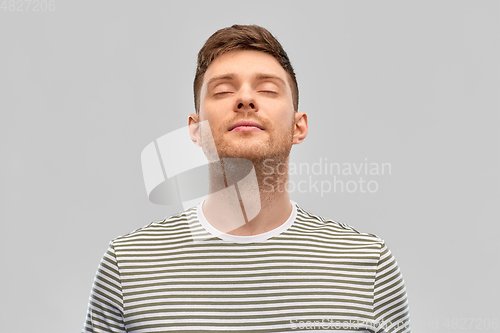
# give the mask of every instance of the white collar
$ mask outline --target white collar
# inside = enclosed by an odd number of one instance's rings
[[[203,200],[197,207],[197,215],[198,219],[205,230],[214,236],[219,238],[225,241],[233,243],[248,243],[261,242],[265,241],[270,238],[277,236],[288,229],[292,225],[295,220],[297,214],[297,210],[296,203],[290,200],[292,207],[292,211],[290,215],[286,221],[276,228],[267,232],[255,235],[247,236],[232,235],[223,232],[217,229],[208,222],[205,217],[202,210]]]

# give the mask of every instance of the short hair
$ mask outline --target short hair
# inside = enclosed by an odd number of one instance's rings
[[[290,82],[293,104],[295,111],[298,111],[298,101],[299,97],[298,86],[294,70],[286,53],[281,45],[278,41],[269,31],[262,27],[255,25],[233,25],[219,30],[209,37],[198,53],[197,68],[193,85],[194,93],[194,100],[196,113],[199,113],[200,107],[200,96],[204,75],[210,64],[218,57],[230,51],[243,50],[255,50],[267,53],[273,56],[290,76]]]

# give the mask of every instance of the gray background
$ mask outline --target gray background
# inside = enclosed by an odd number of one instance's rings
[[[292,149],[292,163],[314,163],[321,159],[341,163],[391,163],[392,174],[366,177],[378,183],[376,193],[319,192],[292,193],[292,199],[309,211],[382,237],[396,256],[406,283],[414,332],[497,332],[487,328],[488,321],[499,318],[499,2],[495,1],[339,1],[325,2],[255,1],[242,3],[231,1],[182,2],[56,1],[54,11],[32,11],[24,1],[21,11],[0,10],[0,142],[1,147],[0,332],[79,332],[84,321],[89,294],[97,266],[111,239],[182,210],[180,206],[159,206],[148,202],[142,177],[140,154],[143,148],[156,138],[187,125],[187,115],[193,111],[192,84],[198,50],[213,31],[237,23],[263,25],[281,41],[296,70],[300,91],[300,110],[309,114],[310,133],[304,143]],[[467,318],[467,329],[453,329],[453,323]],[[312,175],[313,180],[331,180],[333,175]],[[309,180],[307,175],[295,175],[291,181]],[[343,175],[344,182],[360,178]]]

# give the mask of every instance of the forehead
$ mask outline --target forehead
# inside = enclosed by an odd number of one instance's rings
[[[221,75],[232,74],[236,77],[241,79],[257,77],[260,74],[271,74],[281,78],[284,82],[288,82],[288,74],[281,66],[277,60],[271,55],[261,51],[249,50],[240,50],[236,51],[232,51],[224,54],[215,59],[210,65],[204,75],[203,86],[206,86],[207,82],[212,78]]]

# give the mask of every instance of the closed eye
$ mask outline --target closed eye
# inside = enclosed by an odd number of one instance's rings
[[[263,91],[259,91],[259,92],[271,94],[276,94],[278,93],[274,91],[270,91],[264,90]]]

